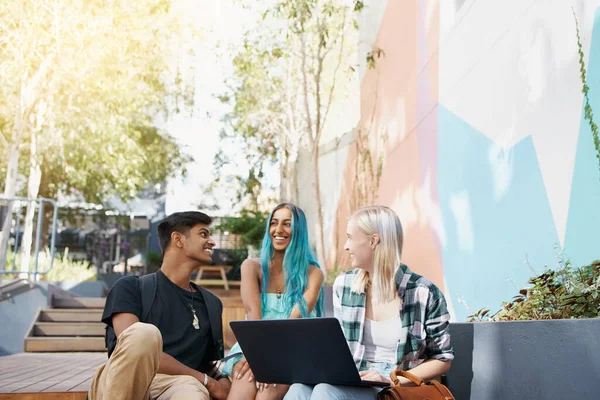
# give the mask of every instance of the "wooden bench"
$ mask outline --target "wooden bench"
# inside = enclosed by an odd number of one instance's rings
[[[229,290],[229,285],[234,283],[227,280],[226,272],[233,267],[226,265],[207,265],[199,267],[197,275],[194,282],[201,286],[222,286],[227,290]],[[220,273],[220,279],[202,279],[205,272],[214,273]]]

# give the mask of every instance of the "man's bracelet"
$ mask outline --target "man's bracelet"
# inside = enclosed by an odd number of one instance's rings
[[[205,387],[207,386],[208,382],[208,375],[206,372],[204,375],[204,381],[203,383]]]

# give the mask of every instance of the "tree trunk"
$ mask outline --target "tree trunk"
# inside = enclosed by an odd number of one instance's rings
[[[299,196],[298,175],[298,154],[296,151],[296,155],[290,163],[292,165],[291,174],[291,190],[295,199],[295,201],[298,201],[300,197]]]
[[[293,150],[290,152],[284,152],[282,155],[280,175],[281,182],[280,183],[280,198],[281,202],[288,202],[297,204],[299,198],[297,176],[297,171],[298,157],[297,152]],[[287,143],[288,149],[293,147]]]
[[[31,137],[30,154],[30,170],[28,180],[28,188],[27,197],[30,199],[34,199],[38,197],[41,179],[41,167],[40,156],[38,153],[37,133],[32,133]],[[25,220],[23,239],[21,247],[21,271],[28,271],[30,266],[31,251],[33,240],[33,228],[35,211],[37,205],[33,202],[28,202]],[[39,211],[43,213],[43,210],[40,206]]]
[[[42,173],[39,192],[38,196],[41,198],[46,198],[56,200],[57,195],[56,190],[56,186],[50,182],[52,180],[52,176],[47,169],[48,165],[44,162],[42,157]],[[42,232],[48,232],[52,222],[54,210],[53,206],[49,203],[44,203],[44,213],[42,225]],[[46,249],[45,248],[49,247],[49,235],[41,235],[40,248]]]
[[[279,202],[293,202],[290,196],[289,158],[289,156],[286,150],[287,148],[287,142],[284,137],[281,141],[281,149],[282,149],[280,165],[280,189]]]
[[[313,162],[314,180],[313,184],[315,199],[316,199],[317,223],[316,235],[317,239],[317,256],[322,267],[325,273],[327,269],[324,241],[324,234],[323,217],[320,191],[319,172],[319,149],[318,143],[315,143],[313,150]]]
[[[17,188],[18,167],[19,161],[19,149],[23,135],[28,125],[29,117],[39,99],[35,91],[39,89],[39,82],[46,73],[48,68],[52,61],[53,55],[46,57],[36,72],[30,80],[21,83],[20,96],[10,144],[8,147],[8,154],[9,158],[7,168],[4,192],[4,197],[15,197]],[[9,203],[7,210],[7,216],[5,219],[0,236],[0,271],[4,271],[5,267],[5,261],[4,252],[9,240],[12,215],[12,203]],[[2,280],[3,274],[0,274],[0,281]]]
[[[18,143],[14,140],[8,148],[8,161],[4,192],[4,198],[10,198],[15,197],[17,185],[19,154]],[[12,209],[13,204],[9,201],[6,211],[6,215],[0,235],[0,271],[5,271],[5,252],[7,249],[11,226],[12,218]],[[3,274],[0,274],[0,283],[2,280]]]

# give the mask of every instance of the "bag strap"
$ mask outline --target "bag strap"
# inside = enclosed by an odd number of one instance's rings
[[[140,278],[141,291],[142,309],[142,318],[141,322],[147,322],[154,300],[156,296],[157,288],[157,278],[156,273],[151,273]]]
[[[399,383],[398,375],[399,375],[408,379],[416,385],[420,386],[432,384],[437,388],[440,394],[444,396],[444,400],[454,400],[454,397],[447,387],[442,384],[436,380],[432,380],[426,383],[424,380],[406,371],[400,370],[398,369],[391,372],[390,376],[396,390],[400,391],[402,387]],[[400,395],[400,393],[397,394]]]
[[[395,386],[399,386],[399,380],[397,376],[398,375],[399,375],[408,379],[412,382],[417,386],[421,386],[424,384],[424,380],[406,371],[400,370],[401,369],[397,369],[393,371],[392,371],[390,375],[391,379]]]
[[[235,352],[237,353],[229,354],[229,355],[225,357],[220,360],[222,362],[224,362],[230,359],[241,355],[243,356],[243,353],[241,352]]]
[[[455,398],[447,387],[436,380],[432,380],[428,383],[430,383],[436,386],[436,387],[444,397],[444,400],[455,400]]]

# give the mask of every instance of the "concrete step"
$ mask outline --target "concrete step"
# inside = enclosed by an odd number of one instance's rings
[[[104,337],[105,331],[105,325],[100,322],[38,322],[34,324],[33,332],[33,336],[37,337],[44,336],[61,336],[65,337],[70,336],[93,336]]]
[[[102,310],[100,309],[45,309],[40,312],[39,322],[101,322]]]
[[[24,350],[26,352],[99,352],[106,351],[104,337],[28,337],[25,339]]]
[[[107,298],[78,297],[56,297],[52,299],[52,304],[53,308],[62,309],[84,308],[91,309],[103,309]]]

